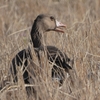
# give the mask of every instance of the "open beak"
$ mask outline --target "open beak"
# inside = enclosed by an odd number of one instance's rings
[[[54,31],[55,31],[63,33],[65,32],[61,29],[64,27],[65,28],[67,26],[61,23],[56,20],[56,27]]]

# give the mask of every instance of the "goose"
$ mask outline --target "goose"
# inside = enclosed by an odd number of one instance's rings
[[[37,52],[40,48],[43,52],[46,47],[47,59],[51,62],[53,62],[55,59],[55,65],[54,63],[51,73],[52,71],[52,79],[56,79],[60,81],[58,82],[62,84],[64,80],[64,76],[65,77],[63,73],[63,70],[67,71],[66,72],[70,69],[72,69],[72,67],[68,64],[70,61],[70,60],[65,53],[61,52],[57,47],[53,46],[45,46],[44,41],[44,34],[48,33],[49,31],[53,31],[57,32],[64,33],[63,29],[62,28],[67,26],[63,24],[55,19],[56,18],[51,15],[42,14],[38,15],[34,21],[32,28],[30,33],[31,37],[32,44],[34,48],[35,52]],[[17,80],[17,77],[15,77],[17,73],[17,69],[16,71],[17,66],[22,66],[22,65],[24,60],[24,67],[25,66],[29,65],[28,64],[28,59],[32,59],[31,50],[29,49],[24,49],[18,53],[17,54],[12,60],[11,69],[10,68],[11,72],[11,73],[14,77],[14,82],[18,81]],[[24,80],[26,84],[29,83],[28,80],[28,73],[26,70],[23,75]],[[25,59],[26,59],[25,62],[24,59]],[[38,58],[39,60],[39,55]],[[58,52],[58,56],[57,54]]]

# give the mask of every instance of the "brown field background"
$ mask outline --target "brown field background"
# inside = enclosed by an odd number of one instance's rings
[[[64,52],[72,59],[74,60],[73,71],[75,73],[72,73],[74,77],[72,81],[73,81],[73,85],[71,85],[70,80],[66,80],[62,87],[62,89],[55,88],[51,93],[49,96],[49,93],[44,93],[42,100],[100,100],[100,40],[100,0],[0,0],[0,81],[1,87],[5,84],[1,81],[5,80],[5,78],[7,75],[10,65],[11,60],[18,52],[24,48],[26,48],[29,42],[30,36],[30,32],[32,24],[37,15],[42,13],[51,14],[55,16],[56,18],[68,26],[65,30],[65,34],[56,33],[52,32],[47,33],[47,45],[53,45],[57,47]],[[14,92],[14,89],[10,94],[8,89],[3,90],[5,91],[0,91],[0,100],[21,100],[25,99],[24,94],[24,92],[20,92],[22,90],[18,90],[19,92]],[[45,87],[44,91],[48,88],[46,87]],[[30,100],[35,100],[31,98]],[[52,93],[53,96],[51,96]]]

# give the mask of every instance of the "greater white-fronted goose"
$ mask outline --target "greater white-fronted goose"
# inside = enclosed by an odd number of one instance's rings
[[[33,43],[33,47],[36,48],[42,48],[43,51],[44,49],[44,47],[47,49],[47,57],[49,61],[53,62],[55,59],[55,65],[53,65],[52,72],[52,78],[56,78],[55,77],[59,79],[62,84],[63,79],[64,81],[64,76],[63,71],[59,68],[63,68],[66,72],[70,69],[72,69],[72,68],[68,63],[70,60],[65,53],[63,53],[57,48],[53,46],[46,46],[45,47],[43,43],[44,39],[43,41],[43,35],[50,31],[55,31],[64,33],[64,32],[61,27],[65,27],[65,25],[57,21],[53,16],[41,14],[41,15],[38,16],[35,20],[32,27],[31,34],[30,32],[32,43]],[[28,64],[27,58],[28,59],[32,59],[31,52],[30,50],[25,49],[21,51],[13,58],[12,63],[11,71],[14,76],[16,76],[17,73],[16,68],[17,66],[21,66],[23,62],[24,60],[24,67],[25,66],[29,65]],[[23,75],[25,82],[26,83],[28,83],[28,73],[26,70]],[[17,81],[17,77],[15,77],[14,81]],[[57,57],[56,54],[58,53],[59,53]],[[35,48],[34,50],[37,52],[37,51]],[[26,59],[25,62],[24,59],[25,59]]]

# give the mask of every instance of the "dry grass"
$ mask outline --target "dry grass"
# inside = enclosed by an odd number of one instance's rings
[[[63,85],[61,89],[54,87],[52,87],[51,82],[51,80],[49,83],[49,79],[43,80],[40,84],[38,83],[34,84],[34,86],[38,92],[38,97],[41,97],[42,100],[99,100],[100,96],[100,45],[99,41],[100,37],[99,31],[100,25],[100,0],[47,0],[14,0],[0,0],[0,83],[0,87],[4,89],[2,92],[0,89],[0,100],[18,100],[27,99],[26,94],[24,88],[26,87],[21,80],[18,85],[13,84],[9,86],[10,85],[4,84],[7,82],[3,82],[5,79],[7,75],[10,65],[11,60],[15,55],[16,53],[24,48],[26,48],[28,44],[30,35],[30,29],[35,18],[38,14],[43,13],[47,13],[52,14],[57,17],[57,18],[67,25],[67,29],[65,30],[65,34],[59,34],[50,32],[47,37],[47,45],[54,45],[63,51],[72,59],[74,59],[74,65],[73,69],[71,73],[71,80],[70,78],[66,78],[66,80]],[[32,96],[28,99],[32,100],[34,100],[35,96]]]

